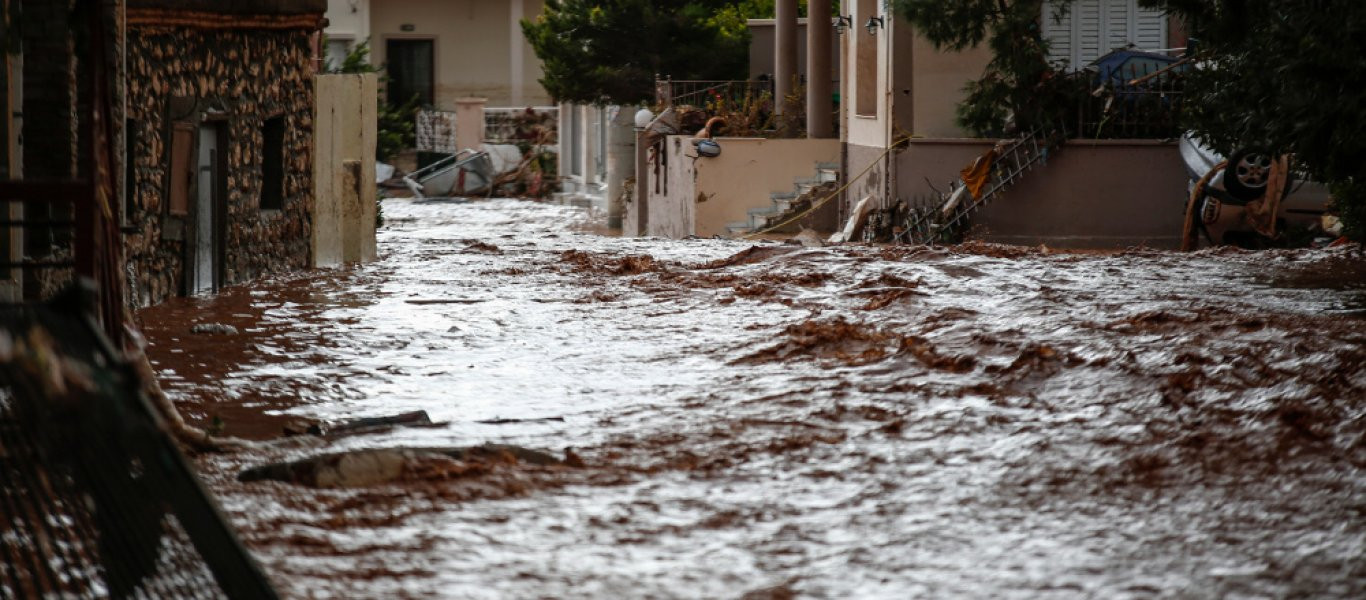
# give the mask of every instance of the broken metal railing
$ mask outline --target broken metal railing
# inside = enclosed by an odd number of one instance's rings
[[[941,243],[955,241],[971,215],[1020,181],[1031,170],[1046,163],[1051,153],[1057,150],[1066,139],[1066,132],[1059,127],[1037,126],[1018,138],[1000,141],[990,154],[992,162],[987,180],[978,194],[973,194],[968,183],[960,179],[949,192],[906,209],[903,225],[894,237],[894,241],[921,244]]]

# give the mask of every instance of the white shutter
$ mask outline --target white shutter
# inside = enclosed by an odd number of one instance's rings
[[[1041,20],[1043,36],[1049,45],[1048,59],[1050,63],[1055,63],[1065,62],[1069,64],[1074,64],[1073,57],[1072,32],[1072,12],[1068,11],[1062,14],[1060,19],[1055,19],[1056,6],[1052,0],[1046,0],[1043,4]]]
[[[1135,0],[1106,0],[1101,7],[1103,20],[1102,39],[1099,56],[1107,53],[1113,50],[1127,47],[1135,37],[1131,32],[1131,26],[1137,22],[1134,16],[1137,8]]]
[[[1075,3],[1072,10],[1077,15],[1073,22],[1074,28],[1074,39],[1080,39],[1074,54],[1073,69],[1080,69],[1105,52],[1102,31],[1101,0],[1082,0]]]
[[[1167,18],[1160,10],[1139,8],[1136,0],[1077,0],[1071,3],[1071,8],[1061,20],[1054,20],[1055,4],[1053,0],[1045,0],[1041,19],[1043,36],[1049,43],[1049,62],[1067,62],[1073,70],[1079,69],[1112,50],[1134,46],[1144,51],[1165,48],[1167,37]]]
[[[1134,42],[1140,49],[1149,50],[1165,49],[1168,45],[1168,18],[1160,9],[1140,8],[1136,12]]]

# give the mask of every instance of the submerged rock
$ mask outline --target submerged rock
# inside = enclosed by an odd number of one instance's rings
[[[537,466],[565,466],[566,462],[546,452],[512,445],[486,444],[481,446],[446,448],[393,448],[367,449],[321,455],[290,462],[267,464],[242,471],[237,477],[241,482],[278,481],[322,488],[362,487],[408,479],[452,478],[482,475],[499,466],[512,466],[522,463]]]
[[[200,323],[191,327],[191,332],[198,334],[217,334],[236,335],[240,331],[234,326],[222,323]]]

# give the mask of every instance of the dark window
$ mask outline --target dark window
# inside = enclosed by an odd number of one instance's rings
[[[283,117],[267,118],[263,125],[262,180],[262,189],[260,203],[260,208],[264,210],[279,209],[283,208],[283,164],[285,159],[283,150],[284,132]]]
[[[388,40],[386,46],[387,98],[392,105],[402,105],[416,98],[420,105],[429,106],[434,104],[433,85],[433,54],[434,42],[430,40]]]

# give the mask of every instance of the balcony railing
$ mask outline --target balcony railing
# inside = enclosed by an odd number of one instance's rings
[[[1180,121],[1184,97],[1184,79],[1178,70],[1162,71],[1153,66],[1124,67],[1102,82],[1095,72],[1082,71],[1074,75],[1078,101],[1075,111],[1073,137],[1079,139],[1166,139],[1178,137],[1183,131]]]
[[[732,105],[738,105],[749,99],[757,99],[767,94],[767,98],[772,98],[774,91],[773,82],[769,80],[678,80],[665,79],[656,81],[656,102],[660,107],[677,106],[704,106],[710,104],[728,103]]]

